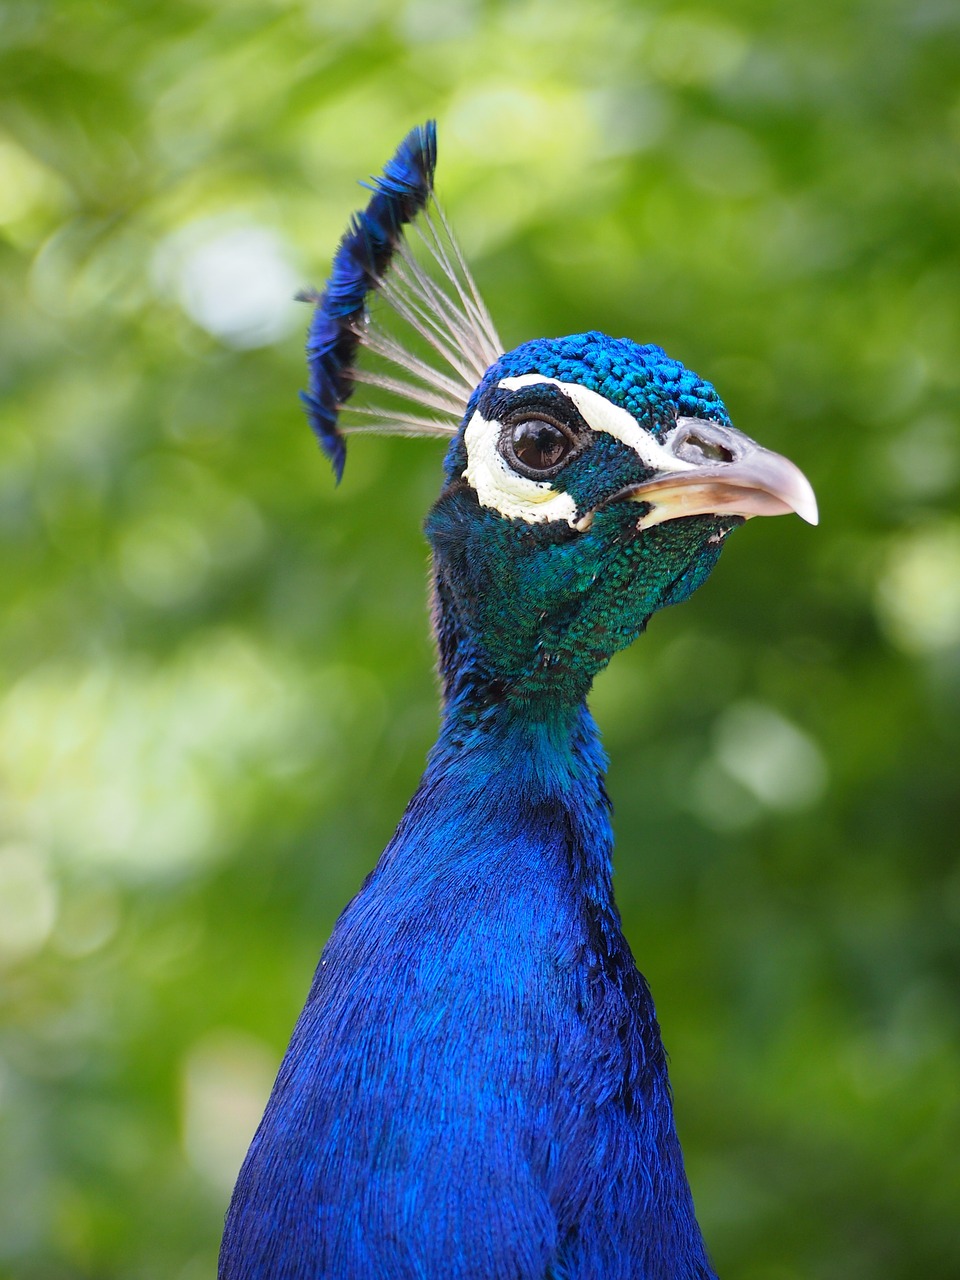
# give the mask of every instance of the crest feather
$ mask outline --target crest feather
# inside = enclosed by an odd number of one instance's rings
[[[322,293],[308,292],[299,296],[316,304],[307,341],[310,389],[301,393],[311,424],[339,482],[346,457],[345,431],[450,436],[455,433],[477,381],[502,352],[502,344],[441,210],[432,202],[436,149],[435,122],[429,121],[408,134],[371,188],[373,194],[365,209],[354,215],[334,257],[329,278]],[[370,295],[376,292],[449,370],[443,373],[381,327],[369,312]],[[359,382],[416,405],[414,413],[395,408],[350,408],[367,422],[343,422],[340,417]],[[408,376],[357,369],[355,359],[363,346]],[[429,261],[423,263],[404,239],[405,228],[412,222]],[[423,417],[423,408],[438,416]]]

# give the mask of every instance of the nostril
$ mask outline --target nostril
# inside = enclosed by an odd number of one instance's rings
[[[713,441],[708,440],[695,433],[690,433],[683,441],[677,451],[678,455],[688,461],[696,463],[712,462],[729,463],[734,461],[734,453],[729,449]]]

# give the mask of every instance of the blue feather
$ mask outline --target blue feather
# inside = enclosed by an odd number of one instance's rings
[[[355,214],[337,249],[327,283],[321,293],[301,295],[317,304],[306,343],[310,378],[309,390],[300,394],[312,427],[325,454],[331,461],[337,482],[341,479],[347,451],[344,438],[337,424],[340,410],[353,392],[353,364],[360,341],[359,328],[364,319],[368,294],[379,286],[403,233],[403,229],[423,209],[431,196],[436,158],[436,122],[430,121],[411,130],[372,187],[373,194],[366,208]]]
[[[539,724],[507,713],[472,723],[468,707],[454,701],[418,791],[377,868],[341,918],[324,953],[264,1117],[238,1181],[221,1259],[222,1280],[373,1280],[478,1280],[708,1280],[712,1275],[698,1230],[674,1126],[665,1057],[650,994],[623,937],[612,895],[609,805],[600,775],[604,761],[591,717],[579,706]]]

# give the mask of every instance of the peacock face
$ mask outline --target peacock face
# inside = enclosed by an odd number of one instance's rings
[[[656,348],[593,333],[524,344],[492,365],[476,389],[447,458],[447,484],[427,522],[445,602],[488,655],[496,676],[530,692],[569,683],[575,697],[616,650],[631,642],[655,610],[684,599],[708,576],[729,533],[749,516],[794,511],[815,522],[816,506],[811,488],[797,467],[735,430],[715,389]]]

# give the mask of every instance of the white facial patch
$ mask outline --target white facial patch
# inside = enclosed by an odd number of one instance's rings
[[[570,494],[554,489],[548,482],[535,480],[521,475],[508,466],[497,448],[502,429],[500,422],[487,420],[477,411],[464,432],[469,464],[462,475],[474,489],[481,505],[494,509],[508,518],[519,518],[529,523],[565,520],[572,525],[576,524],[577,512],[576,503]]]
[[[497,510],[502,515],[531,523],[564,520],[573,527],[581,526],[574,497],[544,481],[537,481],[514,472],[499,453],[498,445],[502,428],[499,422],[486,420],[476,411],[467,427],[464,438],[469,462],[462,475],[474,489],[481,505]],[[693,469],[693,464],[677,457],[656,440],[629,412],[598,393],[582,386],[535,374],[504,378],[497,386],[508,391],[539,384],[555,385],[574,404],[586,423],[594,430],[609,434],[636,452],[645,467],[659,473]]]

